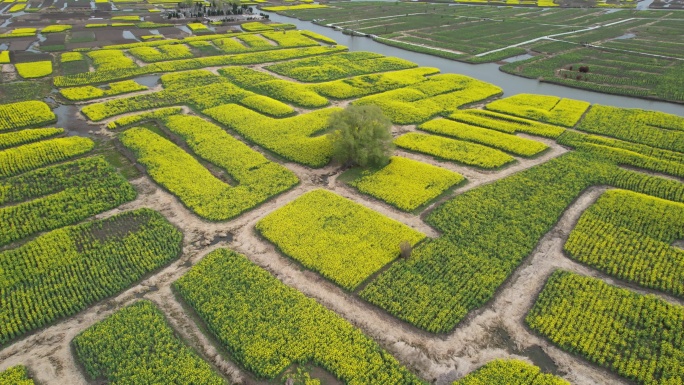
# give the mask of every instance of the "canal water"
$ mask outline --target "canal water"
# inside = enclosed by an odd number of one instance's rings
[[[347,46],[352,51],[368,51],[401,58],[411,61],[419,65],[439,68],[442,73],[449,73],[462,74],[494,84],[502,88],[506,97],[522,93],[541,94],[583,100],[604,105],[628,108],[639,108],[664,112],[684,116],[684,105],[673,103],[655,101],[624,96],[606,94],[552,84],[508,74],[499,70],[499,65],[495,63],[479,64],[470,64],[406,50],[382,44],[375,41],[368,37],[351,36],[344,34],[340,31],[305,21],[272,13],[263,12],[268,14],[271,21],[282,23],[290,23],[296,25],[298,29],[306,29],[323,35],[336,40],[339,44]]]

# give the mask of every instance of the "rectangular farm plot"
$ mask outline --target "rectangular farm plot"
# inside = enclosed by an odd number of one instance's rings
[[[674,242],[684,238],[684,204],[623,190],[612,190],[603,194],[601,198],[584,213],[571,233],[563,249],[574,258],[613,276],[637,283],[643,286],[668,292],[680,297],[684,297],[684,250],[671,246]]]
[[[375,197],[405,211],[412,211],[434,199],[453,186],[461,182],[465,179],[462,175],[436,166],[401,157],[392,157],[388,165],[376,171],[364,173],[361,177],[348,183],[362,192]]]
[[[52,139],[27,144],[17,147],[10,148],[0,152],[0,178],[10,177],[15,175],[69,159],[82,155],[92,150],[95,144],[91,139],[76,136]]]
[[[329,116],[333,113],[340,110],[339,108],[328,108],[281,119],[275,119],[235,104],[226,104],[220,106],[204,110],[203,113],[229,128],[236,131],[249,140],[287,159],[312,167],[322,167],[329,162],[332,151],[332,146],[326,135],[321,135],[329,126]]]
[[[219,249],[210,253],[174,284],[181,296],[196,312],[212,333],[237,362],[260,378],[274,379],[293,364],[310,363],[324,369],[345,384],[370,385],[419,385],[424,383],[404,367],[391,355],[343,318],[297,290],[284,284],[265,270],[251,262],[244,256],[226,249]]]
[[[454,138],[488,146],[505,151],[512,154],[527,157],[532,157],[548,149],[548,146],[535,140],[527,139],[485,128],[475,126],[464,123],[452,121],[447,119],[437,119],[425,123],[417,127],[421,130]]]
[[[335,80],[347,77],[372,73],[398,70],[412,68],[416,67],[416,64],[405,60],[393,57],[387,57],[371,52],[348,52],[339,54],[315,57],[286,62],[268,66],[266,68],[271,71],[304,82],[319,82]]]
[[[47,104],[41,101],[23,101],[18,103],[4,104],[0,105],[0,131],[23,128],[33,126],[42,125],[56,121],[56,116]]]
[[[81,332],[73,341],[76,354],[89,376],[94,379],[105,378],[112,383],[126,383],[220,385],[228,384],[212,368],[207,362],[202,359],[176,336],[162,314],[151,302],[144,300],[128,306]]]
[[[624,289],[609,285],[598,279],[563,271],[556,271],[549,279],[526,318],[526,323],[533,329],[563,349],[578,354],[591,361],[639,384],[679,384],[684,380],[684,307],[671,304],[652,295],[643,295]]]
[[[513,157],[501,151],[489,147],[474,143],[447,138],[441,136],[418,133],[408,133],[395,139],[394,143],[399,147],[412,151],[433,156],[439,159],[443,159],[470,166],[486,169],[495,169],[516,161]]]
[[[425,81],[402,88],[364,97],[352,102],[356,105],[366,105],[371,104],[379,106],[383,112],[393,123],[402,125],[422,123],[439,114],[452,113],[462,106],[487,99],[493,96],[501,94],[501,88],[485,82],[462,75],[450,74],[439,74],[431,77]]]
[[[584,113],[591,106],[588,102],[570,99],[563,99],[553,96],[526,94],[520,94],[494,101],[486,105],[487,109],[520,117],[526,118],[567,127],[572,127],[578,122]]]
[[[78,222],[96,214],[112,209],[121,204],[133,200],[136,196],[135,190],[115,169],[100,157],[89,157],[32,171],[0,181],[0,245],[4,245],[38,233]]]
[[[282,252],[349,290],[353,290],[368,277],[399,256],[399,244],[403,241],[408,241],[412,246],[424,239],[425,235],[400,223],[333,193],[323,190],[315,190],[304,195],[292,202],[270,214],[257,223],[256,228],[263,236],[275,244]]]
[[[448,116],[448,119],[468,124],[499,131],[506,133],[513,134],[520,132],[543,137],[552,138],[556,138],[566,131],[565,128],[536,121],[516,117],[509,115],[487,110],[473,109],[467,109],[465,110],[459,110]]]
[[[212,220],[228,220],[262,203],[273,196],[287,190],[299,182],[297,177],[285,167],[270,161],[224,131],[219,127],[198,117],[192,116],[173,115],[165,119],[165,125],[172,132],[182,138],[197,155],[222,169],[238,182],[238,186],[232,186],[220,179],[206,168],[195,158],[167,139],[143,127],[132,128],[120,134],[121,142],[133,151],[139,162],[146,166],[148,172],[155,181],[166,188],[194,212],[204,218]]]
[[[63,128],[41,128],[39,129],[30,129],[10,132],[8,133],[0,133],[0,150],[24,144],[35,142],[47,138],[65,133]]]
[[[44,234],[16,248],[0,252],[0,339],[0,345],[63,317],[69,316],[100,300],[119,293],[150,272],[168,263],[179,256],[183,235],[160,214],[147,208],[115,215],[109,218],[61,228]]]
[[[671,151],[684,152],[684,118],[674,115],[661,112],[636,109],[630,109],[599,105],[593,105],[577,127],[578,130],[654,147]]]

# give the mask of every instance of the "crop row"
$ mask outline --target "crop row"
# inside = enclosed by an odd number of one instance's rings
[[[87,55],[92,61],[98,72],[99,71],[110,71],[117,70],[136,69],[138,67],[132,59],[125,55],[122,50],[106,49],[104,50],[97,50],[88,52]]]
[[[239,67],[221,69],[220,73],[239,86],[284,102],[288,102],[304,108],[317,108],[326,106],[330,103],[326,98],[319,95],[306,85],[279,79],[269,74],[247,68]]]
[[[72,137],[58,138],[27,144],[17,147],[10,148],[0,152],[0,178],[9,177],[14,175],[78,156],[90,151],[94,146],[94,142],[87,138],[74,136]]]
[[[375,342],[345,320],[295,289],[289,287],[242,256],[226,249],[219,249],[209,254],[174,284],[183,299],[192,307],[225,349],[230,352],[232,358],[257,376],[273,379],[293,363],[310,362],[325,369],[343,382],[351,384],[396,385],[421,384],[419,380]]]
[[[297,177],[284,167],[272,162],[228,134],[220,128],[197,117],[177,115],[166,118],[165,123],[168,129],[182,138],[192,151],[200,157],[222,169],[238,182],[237,186],[232,186],[216,177],[192,156],[168,140],[153,132],[141,127],[129,129],[120,134],[119,138],[125,146],[132,150],[139,162],[144,165],[152,178],[176,196],[188,207],[202,217],[212,220],[226,220],[234,217],[295,185],[298,181]]]
[[[329,108],[282,119],[275,119],[265,116],[241,106],[233,104],[227,104],[205,110],[202,112],[229,128],[239,133],[249,140],[287,159],[313,167],[321,167],[328,163],[332,152],[332,146],[326,135],[315,136],[328,128],[328,117],[339,108]]]
[[[610,159],[614,162],[619,164],[626,165],[680,177],[684,177],[684,154],[660,149],[638,144],[605,137],[585,134],[573,131],[567,131],[558,138],[558,143],[587,151],[595,152],[604,158]]]
[[[422,124],[418,128],[424,131],[484,145],[508,152],[517,155],[527,157],[532,157],[548,149],[548,146],[540,142],[534,140],[523,138],[493,130],[446,119],[435,119]]]
[[[590,105],[588,102],[570,99],[562,99],[558,97],[542,95],[524,94],[520,94],[491,102],[485,107],[489,110],[556,125],[571,127],[576,124]]]
[[[136,197],[136,192],[116,170],[101,158],[89,158],[30,172],[16,177],[4,179],[0,183],[0,198],[9,199],[12,204],[6,207],[0,207],[0,246],[43,231],[54,229],[71,224],[113,208]],[[88,178],[80,178],[74,175],[85,171]],[[56,183],[55,178],[63,178]]]
[[[85,106],[82,111],[90,120],[99,121],[114,116],[126,113],[147,110],[153,108],[165,107],[182,104],[191,106],[201,110],[227,103],[234,103],[254,94],[238,87],[215,75],[205,70],[182,72],[183,80],[177,85],[171,85],[164,79],[167,75],[161,76],[166,87],[164,90],[123,98],[119,98],[100,103],[95,103]],[[200,84],[184,88],[183,84],[196,80]],[[209,84],[201,84],[202,79],[206,80]],[[179,75],[169,74],[175,77]]]
[[[15,129],[46,124],[56,121],[56,117],[47,104],[40,101],[24,101],[20,102],[0,105],[0,131]]]
[[[278,118],[286,117],[295,114],[296,111],[290,106],[279,101],[263,95],[251,95],[240,100],[240,104],[266,115]]]
[[[0,150],[45,139],[64,133],[64,129],[60,128],[41,128],[39,129],[30,129],[6,133],[0,133]]]
[[[165,74],[160,78],[165,88],[160,91],[125,98],[121,98],[85,106],[82,111],[88,118],[94,121],[99,121],[113,116],[131,112],[182,104],[191,106],[199,110],[210,108],[229,103],[240,103],[266,115],[279,117],[291,115],[295,112],[293,108],[283,103],[238,87],[224,78],[205,70],[193,70],[177,73]]]
[[[462,175],[436,166],[401,157],[392,157],[388,165],[377,171],[366,171],[358,178],[348,183],[363,193],[373,196],[404,211],[412,211],[422,206],[436,198],[450,188],[466,180]]]
[[[249,202],[243,210],[253,207],[290,188],[299,182],[298,178],[293,173],[283,166],[269,160],[264,156],[225,132],[223,129],[196,116],[175,115],[164,119],[164,124],[169,130],[183,139],[191,150],[202,158],[226,171],[238,184],[232,191],[233,196],[231,201],[245,201]]]
[[[215,47],[217,47],[221,51],[225,53],[231,54],[236,53],[242,53],[258,51],[277,49],[273,46],[269,47],[262,47],[261,49],[255,48],[248,48],[244,44],[233,37],[228,37],[224,38],[218,39],[212,41]]]
[[[498,359],[488,363],[474,372],[459,380],[453,383],[453,385],[570,385],[570,383],[559,377],[549,374],[545,374],[540,371],[540,368],[519,360],[506,360]]]
[[[161,45],[157,47],[141,47],[131,48],[128,52],[137,58],[147,63],[172,60],[185,59],[195,57],[188,47],[188,46],[181,44],[169,44],[165,45]]]
[[[226,383],[212,368],[207,362],[202,359],[176,336],[160,311],[150,301],[142,300],[123,308],[112,315],[83,331],[73,339],[76,355],[84,367],[86,372],[92,379],[105,378],[112,383],[163,383],[205,385],[225,385]]]
[[[85,59],[84,55],[80,52],[65,52],[61,54],[60,58],[60,62],[63,63],[67,63],[77,61],[81,61]]]
[[[26,367],[22,366],[14,366],[0,372],[0,385],[35,385],[34,381],[28,377]]]
[[[11,31],[6,33],[0,34],[0,37],[4,38],[9,37],[27,37],[31,36],[32,37],[36,35],[37,30],[36,28],[28,27],[24,27],[22,28],[15,28]]]
[[[460,110],[448,115],[449,119],[468,124],[512,134],[520,132],[550,138],[556,138],[566,130],[560,127],[543,123],[537,121],[524,119],[508,115],[486,110],[470,109]]]
[[[66,99],[74,101],[81,101],[118,95],[133,92],[147,90],[148,88],[132,80],[127,80],[118,82],[110,83],[107,89],[103,89],[92,86],[87,86],[67,88],[60,89],[60,92]]]
[[[160,77],[160,81],[165,90],[176,90],[204,86],[210,86],[215,83],[225,83],[234,86],[221,77],[208,70],[191,70],[187,71],[177,72],[165,74]],[[236,67],[227,67],[217,70],[220,72],[227,68],[244,68],[241,66]]]
[[[435,68],[422,67],[377,74],[361,75],[345,79],[313,84],[301,84],[290,82],[285,82],[267,73],[242,67],[227,67],[219,70],[220,74],[239,86],[263,93],[273,92],[267,95],[309,107],[318,107],[327,105],[326,97],[338,99],[350,99],[403,87],[425,81],[425,76],[435,74],[440,71]],[[289,95],[288,91],[298,93],[295,95]],[[286,92],[279,91],[276,87]]]
[[[71,186],[85,186],[93,178],[98,178],[114,172],[111,165],[99,157],[87,157],[72,161],[38,169],[12,177],[3,179],[0,183],[0,205],[17,203],[47,195],[57,193]]]
[[[130,115],[119,118],[108,123],[107,127],[110,129],[113,129],[130,126],[136,124],[149,120],[153,120],[162,119],[168,116],[177,114],[181,113],[182,109],[181,107],[168,107],[134,115]]]
[[[622,169],[592,153],[574,151],[532,168],[459,195],[436,208],[427,218],[428,223],[443,233],[440,238],[424,242],[414,249],[412,259],[396,262],[360,291],[362,297],[402,319],[431,332],[445,332],[451,330],[470,310],[481,306],[493,296],[496,290],[553,226],[567,207],[588,187],[599,184],[606,184],[680,202],[684,201],[684,186],[679,182]]]
[[[154,73],[172,72],[218,66],[255,64],[271,62],[346,51],[347,47],[342,46],[328,47],[315,46],[301,48],[283,49],[233,55],[224,55],[160,62],[140,67],[97,71],[64,76],[58,76],[54,78],[54,86],[61,87],[77,86],[121,80]]]
[[[240,26],[244,31],[251,32],[273,31],[275,29],[294,29],[297,27],[292,24],[277,24],[273,23],[269,24],[265,24],[261,22],[246,22],[248,23],[242,23]]]
[[[148,209],[122,213],[106,219],[62,228],[42,235],[15,249],[0,252],[0,269],[3,273],[0,280],[0,345],[62,317],[72,315],[95,302],[120,292],[148,273],[162,266],[180,254],[182,234],[158,213]]]
[[[676,152],[646,145],[602,136],[587,134],[575,131],[565,131],[561,136],[557,138],[557,142],[561,144],[573,147],[580,147],[585,144],[592,144],[624,150],[642,155],[651,158],[656,158],[660,160],[676,163],[684,163],[684,153]]]
[[[251,49],[271,49],[275,47],[271,41],[265,39],[261,36],[257,34],[241,34],[234,37],[238,40]]]
[[[580,355],[600,366],[607,368],[639,384],[680,384],[684,379],[684,330],[680,327],[684,322],[684,308],[667,302],[654,296],[638,294],[628,290],[608,285],[601,280],[558,270],[550,278],[526,318],[526,324],[563,349]]]
[[[403,49],[404,50],[417,52],[445,58],[449,59],[458,60],[463,58],[465,56],[463,54],[457,53],[451,51],[447,51],[439,49],[435,49],[428,46],[422,45],[412,44],[393,39],[391,34],[385,37],[375,36],[373,40],[383,44]]]
[[[628,109],[598,105],[594,105],[576,128],[580,130],[663,149],[680,152],[684,152],[684,118],[666,113],[636,109]]]
[[[684,100],[684,92],[682,92],[682,75],[684,65],[678,60],[645,56],[638,53],[592,47],[590,48],[581,48],[547,57],[539,56],[520,62],[509,63],[501,67],[501,71],[531,78],[539,78],[543,81],[614,94],[679,101]],[[642,42],[632,50],[646,50],[650,48],[648,43]],[[576,72],[580,66],[589,66],[591,72],[584,74]],[[621,24],[620,31],[616,36],[624,34],[625,25]],[[611,41],[603,44],[614,45]],[[571,65],[575,71],[569,69]]]
[[[403,88],[361,98],[352,103],[358,105],[374,104],[380,107],[385,115],[396,124],[413,124],[423,122],[439,114],[447,114],[455,111],[460,107],[475,102],[483,100],[501,93],[501,88],[466,76],[453,74],[444,74],[434,76],[425,81]]]
[[[265,67],[271,71],[304,82],[317,82],[330,81],[348,77],[373,73],[399,70],[417,67],[416,64],[403,59],[388,57],[374,53],[362,51],[315,57],[275,64]]]
[[[300,32],[302,35],[318,41],[322,42],[326,44],[336,45],[337,43],[336,41],[324,35],[319,34],[308,30],[301,30]]]
[[[315,4],[298,4],[300,5],[284,6],[273,6],[263,7],[262,9],[265,11],[277,12],[281,11],[304,10],[310,9],[314,9],[327,8],[327,5]]]
[[[72,25],[62,25],[57,24],[53,25],[49,25],[45,27],[42,28],[41,32],[42,34],[51,33],[55,33],[64,32],[72,29]]]
[[[311,39],[307,36],[303,34],[298,30],[287,30],[289,31],[265,32],[261,33],[262,36],[270,40],[275,42],[279,47],[288,48],[297,47],[301,47],[318,46],[318,43]]]
[[[425,236],[401,223],[385,217],[365,207],[325,190],[315,190],[302,196],[273,212],[258,222],[256,228],[259,233],[273,243],[285,254],[301,263],[306,267],[318,272],[348,290],[353,290],[368,277],[399,256],[399,245],[403,240],[413,245],[422,240]]]
[[[362,75],[344,79],[308,85],[310,88],[322,96],[338,99],[350,99],[365,96],[376,93],[383,92],[407,86],[425,81],[427,76],[439,73],[439,69],[428,67],[420,67],[416,68],[376,74]]]
[[[278,79],[271,74],[263,71],[258,71],[247,67],[239,66],[232,66],[230,67],[225,67],[218,70],[218,73],[238,86],[245,88],[251,85],[270,81]]]
[[[407,133],[395,139],[394,142],[398,147],[412,151],[433,156],[439,159],[443,159],[470,166],[486,169],[497,169],[515,161],[513,157],[499,150],[479,144],[461,140],[457,140],[435,135],[431,135],[419,133]]]
[[[684,204],[621,190],[607,192],[583,214],[568,238],[564,248],[573,258],[619,278],[635,282],[643,286],[668,292],[678,296],[684,296],[683,270],[684,252],[670,245],[675,241],[684,238]]]

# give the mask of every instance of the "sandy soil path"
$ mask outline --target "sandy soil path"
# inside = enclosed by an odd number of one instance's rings
[[[286,284],[315,299],[351,322],[377,341],[420,377],[436,385],[446,385],[495,358],[516,357],[554,368],[575,385],[606,384],[627,384],[615,376],[551,345],[524,326],[524,317],[550,274],[559,268],[601,278],[611,283],[622,285],[585,266],[572,261],[563,254],[562,247],[579,216],[605,191],[607,187],[593,187],[584,192],[566,211],[557,224],[540,242],[534,251],[500,289],[496,296],[489,304],[474,312],[452,332],[446,335],[435,335],[421,331],[395,318],[362,300],[278,253],[274,246],[257,235],[253,226],[263,217],[311,190],[325,188],[434,237],[440,235],[421,220],[421,216],[402,212],[386,204],[361,194],[336,179],[342,171],[334,165],[315,170],[289,163],[284,164],[302,180],[299,185],[233,220],[219,223],[204,221],[185,208],[174,196],[160,188],[146,175],[131,182],[140,193],[136,200],[97,216],[103,218],[124,211],[147,207],[157,210],[186,234],[180,258],[119,295],[96,304],[77,314],[31,334],[0,350],[0,370],[19,364],[28,365],[38,381],[47,384],[87,384],[72,353],[70,342],[81,331],[108,316],[121,307],[143,298],[151,300],[161,308],[176,331],[233,383],[253,384],[253,378],[237,365],[225,359],[220,351],[200,329],[173,294],[170,285],[207,254],[218,247],[228,247],[242,253]],[[550,149],[539,157],[531,159],[519,159],[514,165],[495,172],[478,171],[472,168],[436,161],[430,157],[399,151],[399,155],[444,167],[463,174],[470,182],[455,191],[452,196],[534,166],[561,155],[568,150],[551,141],[535,138],[548,144]],[[415,130],[414,126],[394,128],[403,132]],[[679,300],[664,296],[667,300],[682,304]]]

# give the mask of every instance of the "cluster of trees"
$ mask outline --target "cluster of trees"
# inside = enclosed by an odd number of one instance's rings
[[[182,14],[185,18],[198,18],[208,16],[221,16],[251,14],[253,13],[253,8],[246,5],[242,5],[239,0],[235,1],[223,0],[215,0],[208,6],[202,2],[191,0],[185,0],[178,3],[178,9],[167,14],[167,19],[176,18],[180,18]]]
[[[586,74],[589,73],[589,67],[587,66],[579,66],[578,71],[579,74],[576,76],[576,80],[580,80],[582,79],[582,75],[580,74],[585,74],[585,77],[584,75],[585,80],[588,80]],[[572,65],[567,68],[569,72],[573,70],[573,66]],[[564,78],[568,78],[568,74],[564,72],[563,76]]]

